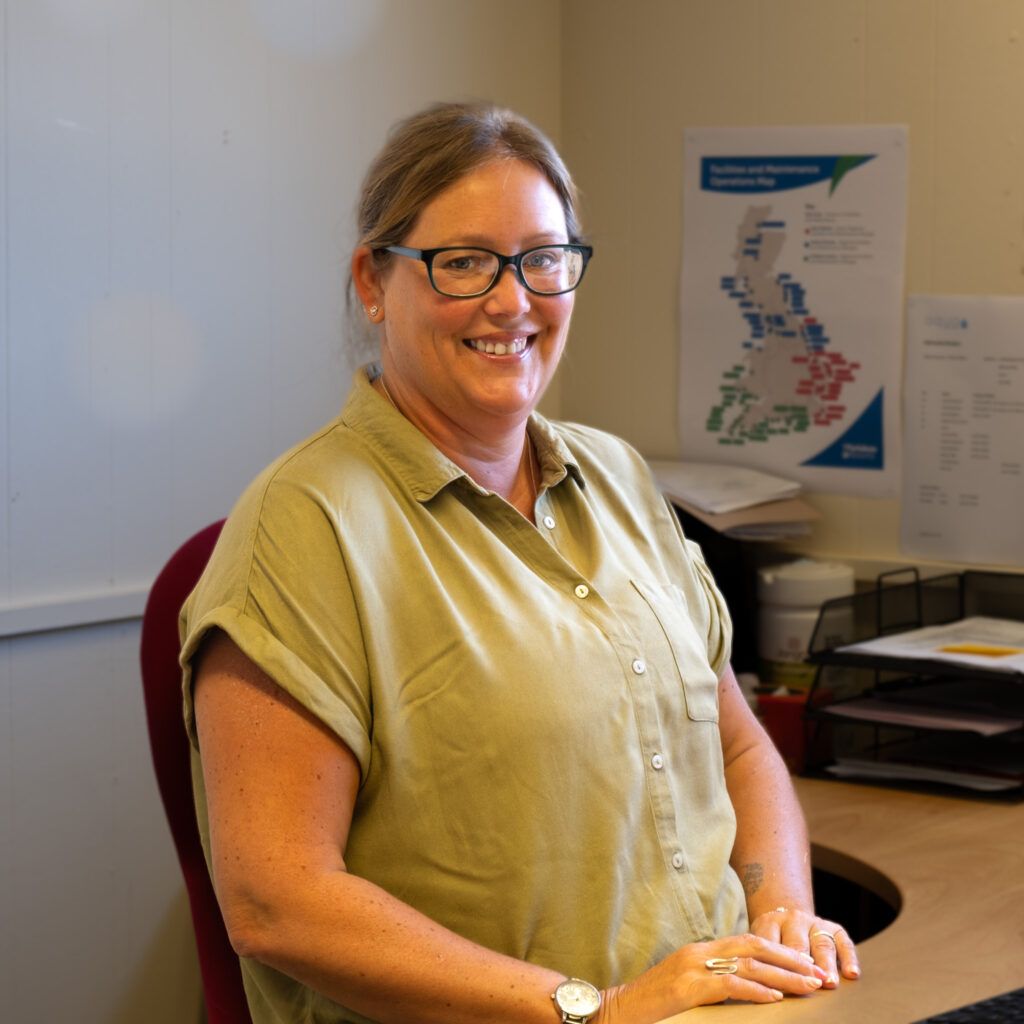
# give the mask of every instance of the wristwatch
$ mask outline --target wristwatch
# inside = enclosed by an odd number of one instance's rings
[[[551,997],[561,1016],[562,1024],[586,1024],[601,1006],[601,992],[592,984],[577,978],[569,978],[558,985]]]

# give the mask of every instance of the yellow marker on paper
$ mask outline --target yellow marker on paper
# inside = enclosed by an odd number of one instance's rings
[[[1013,647],[973,643],[961,643],[941,647],[937,649],[942,653],[973,655],[996,658],[1024,654],[1024,649]]]

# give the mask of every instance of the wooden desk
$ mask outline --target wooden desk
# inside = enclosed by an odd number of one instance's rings
[[[817,866],[857,882],[885,896],[888,885],[896,888],[904,905],[892,925],[858,946],[863,972],[860,981],[842,981],[838,989],[768,1005],[726,1004],[700,1008],[668,1019],[674,1024],[771,1024],[814,1021],[835,1024],[905,1024],[1024,985],[1024,805],[1004,805],[826,781],[796,779],[796,787],[808,819]]]

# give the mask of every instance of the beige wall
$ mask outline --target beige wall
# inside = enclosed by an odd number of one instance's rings
[[[677,456],[676,393],[678,374],[678,285],[681,262],[683,131],[690,125],[902,123],[910,129],[907,292],[1019,294],[1024,288],[1024,0],[632,0],[565,0],[563,8],[563,148],[585,194],[587,219],[598,251],[577,308],[574,336],[562,380],[562,414],[621,433],[648,456]],[[817,495],[812,499],[825,515],[808,550],[863,561],[864,572],[898,561],[899,502]]]

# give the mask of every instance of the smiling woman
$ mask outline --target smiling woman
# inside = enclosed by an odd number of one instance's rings
[[[556,150],[532,125],[511,112],[494,107],[451,104],[432,107],[400,124],[365,178],[359,217],[361,238],[352,261],[352,279],[372,323],[381,324],[381,374],[377,385],[424,434],[473,478],[500,494],[531,519],[540,466],[524,425],[553,376],[565,344],[576,288],[592,251],[583,242],[577,214],[575,185]]]
[[[514,113],[484,105],[442,105],[399,124],[364,181],[352,286],[380,340],[380,363],[363,369],[340,417],[264,470],[232,511],[204,576],[183,610],[186,720],[196,756],[196,806],[221,907],[242,966],[254,1022],[480,1024],[642,1024],[724,998],[771,1002],[833,986],[859,973],[853,943],[841,927],[814,914],[805,828],[784,767],[746,705],[729,666],[731,621],[697,547],[685,539],[639,456],[619,439],[579,425],[549,422],[534,411],[565,349],[576,293],[591,254],[578,225],[573,184],[549,141]]]
[[[548,177],[529,162],[507,157],[488,161],[443,190],[421,210],[402,246],[385,247],[384,254],[430,253],[428,258],[389,260],[381,266],[378,250],[360,246],[353,258],[353,280],[364,306],[377,310],[371,318],[382,325],[380,384],[398,407],[440,450],[472,477],[501,494],[530,519],[536,495],[530,484],[537,475],[536,455],[527,438],[526,422],[555,372],[567,338],[574,297],[570,288],[543,295],[528,286],[520,256],[557,252],[568,242],[565,210]],[[519,254],[506,259],[483,248]],[[533,268],[530,279],[545,281]],[[582,251],[570,249],[580,261]]]

